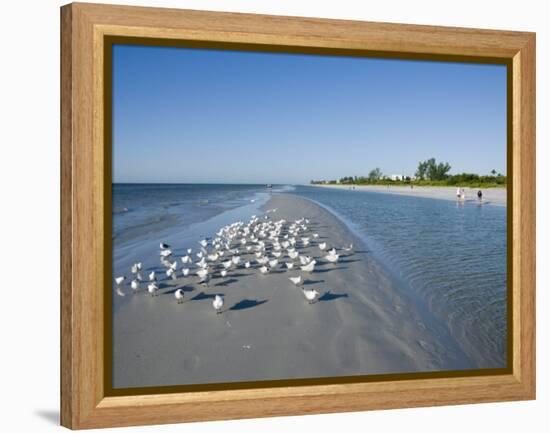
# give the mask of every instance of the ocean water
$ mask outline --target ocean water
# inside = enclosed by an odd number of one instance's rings
[[[502,206],[482,205],[474,201],[462,204],[452,201],[364,191],[299,186],[292,193],[313,200],[329,209],[343,220],[362,239],[373,254],[391,273],[399,279],[403,288],[427,304],[429,311],[446,323],[450,332],[478,368],[500,368],[506,366],[507,327],[506,262],[506,208]]]
[[[275,186],[272,191],[296,195],[315,201],[337,215],[364,243],[369,251],[399,282],[403,290],[425,305],[430,312],[448,326],[450,332],[477,368],[497,368],[506,366],[506,207],[469,202],[459,205],[452,201],[361,191],[340,190],[305,186]],[[183,255],[188,246],[196,247],[198,240],[205,236],[210,236],[223,225],[261,213],[261,207],[269,200],[270,192],[262,185],[218,185],[114,184],[113,189],[113,274],[126,274],[133,261],[146,257],[158,257],[158,242],[174,243],[174,254]],[[159,267],[158,261],[144,262],[145,272]],[[113,296],[115,309],[128,298]]]
[[[172,230],[176,227],[185,227],[201,221],[205,221],[226,211],[237,208],[249,203],[253,200],[260,200],[265,199],[266,190],[265,185],[229,185],[207,184],[114,184],[112,190],[113,230],[113,245],[122,245],[148,235],[153,235],[168,229]]]
[[[168,243],[175,255],[184,256],[187,248],[198,249],[198,241],[203,238],[212,236],[220,227],[238,220],[248,220],[251,215],[261,213],[261,208],[269,199],[271,192],[283,192],[289,188],[278,186],[269,191],[265,185],[178,184],[114,184],[112,190],[112,231],[113,277],[119,275],[127,275],[132,263],[142,260],[145,272],[159,269],[158,253],[160,241]],[[113,295],[113,306],[115,313],[121,304],[130,298]]]

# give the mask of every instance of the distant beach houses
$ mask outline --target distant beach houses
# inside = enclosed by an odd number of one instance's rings
[[[405,180],[405,175],[393,174],[389,176],[392,181],[401,181]]]

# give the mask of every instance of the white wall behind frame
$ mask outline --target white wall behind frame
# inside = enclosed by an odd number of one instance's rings
[[[1,354],[3,403],[0,424],[3,431],[25,431],[40,432],[57,431],[59,388],[59,42],[59,6],[64,3],[56,0],[8,1],[1,4],[2,61],[0,69],[0,101],[2,112],[0,135],[0,165],[2,209],[0,220],[2,292],[0,316],[3,341]],[[396,1],[370,2],[343,0],[326,2],[301,0],[285,1],[220,0],[126,1],[122,4],[363,20],[537,31],[537,91],[538,235],[538,346],[538,401],[522,402],[282,418],[134,428],[125,431],[213,433],[217,431],[245,433],[249,432],[312,431],[318,433],[339,430],[354,431],[461,432],[489,430],[500,433],[521,430],[540,431],[548,421],[547,409],[550,405],[548,330],[550,326],[550,315],[544,313],[550,306],[548,290],[550,279],[542,265],[550,262],[550,251],[543,245],[549,238],[548,215],[550,196],[547,168],[550,164],[548,124],[541,119],[549,119],[548,92],[550,33],[545,2],[526,0],[521,2],[465,0],[453,2],[431,1]]]

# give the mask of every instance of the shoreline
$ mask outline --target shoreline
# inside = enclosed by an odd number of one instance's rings
[[[366,191],[370,192],[392,194],[452,201],[457,201],[456,194],[457,187],[445,186],[415,186],[411,189],[409,186],[383,185],[348,185],[310,184],[304,186],[350,190],[352,186],[357,191]],[[466,202],[473,202],[480,203],[476,195],[478,190],[481,189],[483,193],[483,197],[482,204],[488,204],[498,206],[506,206],[507,198],[507,188],[472,188],[464,188],[466,195]]]
[[[354,242],[354,253],[345,253],[337,265],[322,262],[307,279],[305,287],[318,289],[323,296],[312,306],[306,302],[300,290],[292,285],[288,278],[302,273],[280,269],[264,276],[252,267],[235,269],[225,278],[214,278],[209,288],[200,287],[192,277],[161,281],[160,295],[152,299],[143,290],[128,294],[126,302],[120,304],[113,317],[113,387],[126,387],[269,380],[470,369],[475,367],[451,336],[443,324],[403,291],[362,242],[338,217],[310,200],[289,194],[274,194],[262,209],[277,208],[271,219],[293,221],[303,217],[310,218],[312,229],[319,232],[322,241],[338,248]],[[227,307],[218,317],[211,306],[213,295],[224,294]],[[178,288],[184,288],[186,301],[182,304],[175,303],[173,293]],[[318,257],[320,253],[317,246],[311,246],[305,253]]]

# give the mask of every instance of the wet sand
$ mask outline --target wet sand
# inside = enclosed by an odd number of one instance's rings
[[[341,255],[340,263],[329,264],[315,242],[299,252],[315,257],[320,263],[312,274],[288,269],[280,265],[268,275],[261,275],[255,262],[249,270],[242,267],[231,270],[225,278],[214,277],[207,288],[199,285],[195,275],[160,282],[159,296],[152,297],[143,289],[135,293],[128,289],[124,302],[115,311],[113,318],[113,384],[116,388],[306,378],[464,369],[475,367],[449,334],[446,326],[433,316],[422,302],[400,286],[338,218],[311,201],[287,194],[274,194],[264,209],[278,209],[269,215],[274,220],[285,219],[290,222],[303,217],[310,218],[310,233],[320,233],[319,241],[336,248]],[[301,291],[287,279],[301,274],[306,279],[304,287],[317,289],[322,295],[315,304],[308,304]],[[222,314],[217,315],[211,304],[215,294],[224,295],[225,303]],[[185,302],[178,305],[173,294],[178,287],[185,291]],[[354,243],[353,252],[344,252],[339,248]],[[173,240],[175,249],[197,246],[178,245]],[[243,262],[253,258],[243,255]]]

